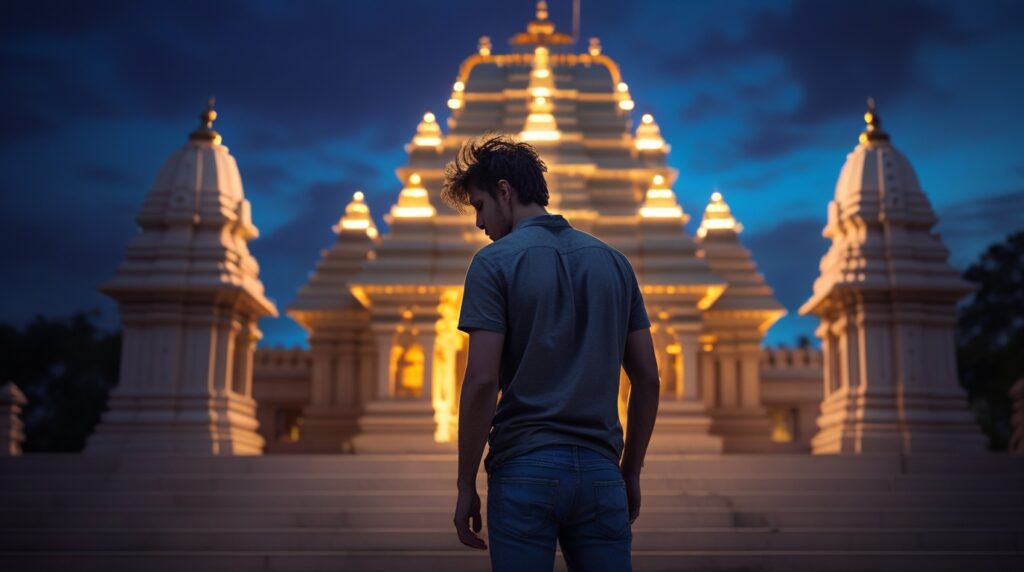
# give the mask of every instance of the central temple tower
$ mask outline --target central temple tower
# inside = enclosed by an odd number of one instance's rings
[[[311,450],[404,453],[454,450],[459,388],[466,361],[466,338],[456,327],[466,269],[474,253],[487,242],[469,215],[457,214],[440,201],[444,167],[466,140],[492,130],[516,134],[536,147],[549,168],[550,211],[564,215],[574,227],[597,236],[625,254],[637,273],[652,323],[663,390],[661,410],[651,449],[660,452],[722,452],[723,436],[714,434],[701,384],[713,389],[717,381],[710,371],[700,375],[701,352],[713,353],[717,336],[704,325],[704,312],[713,306],[730,284],[712,269],[695,239],[684,231],[690,216],[682,211],[672,187],[679,174],[667,165],[668,148],[652,115],[646,113],[634,130],[632,115],[634,100],[617,63],[603,53],[599,40],[592,38],[585,53],[574,53],[572,37],[558,32],[548,17],[546,3],[538,1],[535,20],[511,39],[509,53],[496,53],[489,38],[480,38],[477,50],[459,66],[448,102],[450,113],[444,129],[434,113],[426,112],[407,148],[409,162],[395,171],[403,187],[386,217],[388,231],[378,238],[369,218],[355,218],[366,209],[360,195],[338,225],[338,244],[325,251],[314,275],[287,312],[309,331],[312,357],[311,402],[304,414],[302,441],[313,445]],[[763,310],[772,322],[782,313],[769,291],[744,311]],[[620,408],[624,416],[629,384],[623,375]],[[755,345],[767,326],[751,325]],[[353,255],[364,257],[361,265],[353,264]]]

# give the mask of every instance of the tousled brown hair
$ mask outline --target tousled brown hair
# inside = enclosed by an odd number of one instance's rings
[[[454,159],[446,165],[444,173],[445,179],[441,195],[442,200],[461,214],[469,204],[469,186],[476,186],[494,196],[499,180],[506,180],[522,205],[534,203],[544,206],[548,205],[549,194],[544,174],[547,170],[545,163],[541,160],[533,146],[506,134],[488,133],[481,137],[469,140],[462,147]]]

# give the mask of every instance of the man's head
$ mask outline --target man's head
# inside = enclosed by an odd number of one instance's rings
[[[458,212],[464,212],[469,205],[476,212],[476,226],[484,231],[494,241],[508,234],[521,214],[548,205],[549,194],[543,173],[548,169],[532,146],[506,135],[491,134],[465,143],[454,160],[446,166],[444,187],[441,196],[444,201]]]

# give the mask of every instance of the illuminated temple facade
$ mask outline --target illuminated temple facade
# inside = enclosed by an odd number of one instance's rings
[[[308,281],[285,311],[308,331],[310,351],[263,350],[257,354],[255,390],[268,452],[419,452],[452,450],[457,426],[459,385],[465,368],[467,337],[456,329],[466,269],[474,253],[488,241],[470,216],[456,213],[439,200],[444,167],[466,139],[493,129],[515,134],[536,146],[549,169],[550,211],[564,215],[574,227],[597,236],[625,254],[634,266],[647,304],[662,381],[662,404],[652,450],[666,452],[781,451],[808,449],[795,433],[810,426],[821,395],[819,355],[812,350],[765,352],[760,348],[764,333],[784,312],[738,238],[741,229],[721,194],[713,193],[695,237],[683,228],[690,218],[675,198],[678,173],[667,165],[669,149],[650,113],[633,123],[634,98],[617,62],[603,52],[598,39],[591,39],[586,53],[573,53],[570,37],[556,31],[541,2],[535,20],[511,41],[511,53],[497,53],[486,36],[458,69],[448,103],[450,115],[443,128],[436,114],[426,112],[407,147],[408,161],[396,171],[402,187],[386,218],[389,232],[379,235],[362,194],[357,191],[335,227],[337,243],[324,251]],[[624,416],[629,385],[623,374],[619,408]],[[774,395],[766,393],[766,378],[778,388]]]
[[[662,393],[652,453],[842,453],[980,450],[983,442],[957,381],[952,338],[956,301],[969,290],[948,262],[948,252],[933,229],[938,221],[909,161],[892,144],[871,102],[864,131],[840,172],[823,233],[832,242],[802,313],[819,316],[822,348],[762,349],[763,335],[784,313],[740,239],[742,227],[721,193],[713,191],[693,235],[676,195],[679,174],[666,163],[669,149],[650,113],[633,122],[634,98],[617,63],[591,38],[585,53],[575,53],[571,38],[556,31],[540,1],[535,21],[512,39],[510,53],[497,53],[486,36],[458,69],[448,103],[450,114],[443,127],[436,114],[426,112],[407,146],[408,161],[395,171],[402,187],[387,214],[388,232],[379,232],[362,192],[355,192],[333,228],[337,235],[285,312],[308,332],[309,349],[257,349],[259,318],[278,315],[276,306],[265,296],[257,264],[246,244],[258,236],[235,161],[213,127],[212,102],[186,144],[166,161],[137,218],[140,229],[116,274],[101,290],[118,301],[125,326],[120,381],[88,451],[102,453],[159,452],[225,455],[271,453],[431,453],[455,451],[460,387],[466,364],[467,336],[456,329],[465,275],[472,255],[488,241],[470,215],[453,212],[440,199],[444,167],[466,140],[496,129],[533,143],[549,168],[550,210],[623,252],[635,268],[652,325]],[[624,418],[630,383],[621,375],[620,412]]]

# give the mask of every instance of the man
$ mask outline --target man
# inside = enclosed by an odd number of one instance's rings
[[[530,145],[499,134],[467,143],[446,169],[443,199],[459,211],[470,205],[476,213],[476,223],[494,242],[477,252],[467,273],[459,328],[469,334],[468,361],[460,399],[458,493],[454,522],[461,542],[473,548],[488,549],[481,537],[481,504],[475,481],[485,441],[491,446],[484,464],[488,475],[488,532],[492,570],[552,571],[557,541],[571,571],[630,570],[631,525],[641,510],[639,476],[658,408],[659,382],[647,316],[634,273],[625,256],[592,236],[573,229],[562,216],[547,214],[548,194],[544,164]],[[625,444],[618,416],[620,367],[624,367],[631,383]]]

